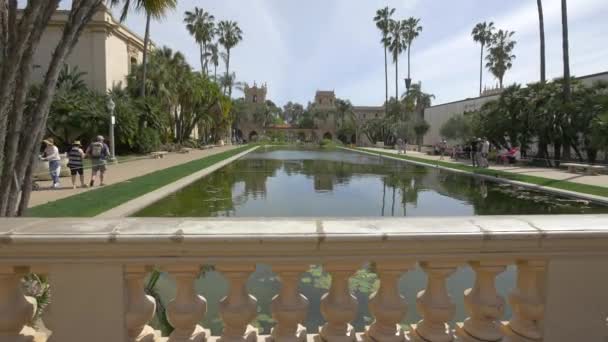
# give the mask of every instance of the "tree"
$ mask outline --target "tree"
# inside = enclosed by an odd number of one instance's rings
[[[213,65],[214,67],[214,72],[213,79],[217,81],[217,68],[219,64],[220,55],[219,51],[218,46],[217,44],[210,44],[208,47],[208,51],[206,55],[206,59],[207,57]]]
[[[226,78],[228,78],[230,69],[230,57],[231,51],[243,38],[242,31],[236,22],[232,21],[221,21],[218,26],[218,31],[217,33],[219,37],[219,43],[225,48],[227,57],[226,60]],[[229,98],[232,94],[232,83],[227,88]]]
[[[283,110],[283,118],[287,123],[294,124],[298,123],[306,111],[302,105],[298,103],[293,103],[291,101],[284,105]]]
[[[484,22],[482,23],[478,23],[474,28],[472,32],[473,40],[481,44],[480,59],[480,76],[479,91],[480,97],[482,93],[483,79],[483,64],[485,47],[490,44],[493,36],[495,27],[493,22],[488,23]]]
[[[194,38],[199,45],[199,49],[201,65],[201,72],[207,75],[208,73],[208,51],[207,49],[212,40],[215,35],[215,17],[201,8],[195,7],[194,12],[190,11],[186,11],[184,21],[189,32]]]
[[[377,10],[376,15],[374,19],[376,26],[380,31],[382,35],[381,43],[382,43],[384,50],[384,59],[385,81],[385,115],[387,114],[388,94],[388,70],[387,51],[389,43],[389,31],[392,20],[391,18],[394,13],[396,9],[387,7]]]
[[[404,21],[404,37],[407,43],[408,65],[408,84],[412,83],[411,82],[410,66],[410,58],[412,42],[419,36],[423,29],[419,24],[421,20],[418,18],[411,17]]]
[[[440,131],[440,135],[444,138],[453,141],[458,141],[464,143],[471,139],[473,137],[472,130],[472,126],[469,118],[463,115],[454,115],[447,121],[442,125]]]
[[[389,28],[389,37],[388,35],[389,50],[392,54],[393,63],[395,63],[395,99],[399,98],[398,84],[399,80],[398,71],[398,66],[399,56],[406,50],[407,46],[407,41],[405,35],[404,36],[405,21],[391,21]]]
[[[56,91],[56,85],[61,68],[75,45],[84,28],[96,12],[102,9],[103,0],[90,0],[72,1],[64,30],[52,53],[50,61],[37,95],[31,106],[26,106],[26,99],[30,86],[33,55],[40,42],[42,35],[61,0],[35,1],[31,0],[24,2],[24,7],[18,15],[18,1],[0,0],[0,80],[0,155],[0,216],[12,216],[23,213],[27,207],[32,186],[32,166],[45,130],[50,107]]]
[[[564,77],[563,88],[563,95],[566,102],[570,102],[571,98],[571,77],[570,72],[569,49],[568,19],[567,8],[567,0],[561,0],[562,26],[562,41],[563,63]]]
[[[543,8],[542,4],[542,0],[537,0],[537,4],[539,20],[540,45],[540,79],[541,83],[546,83],[546,68],[545,45],[545,40],[544,21]]]
[[[167,11],[167,10],[176,8],[177,0],[124,0],[124,3],[120,20],[123,21],[127,18],[131,5],[138,12],[145,11],[146,18],[146,22],[144,40],[144,48],[142,60],[142,77],[143,81],[140,90],[140,97],[146,97],[145,87],[147,72],[147,62],[149,50],[150,32],[150,26],[151,18],[158,20],[163,19]],[[111,0],[115,3],[119,2],[116,0]]]
[[[486,67],[488,67],[490,71],[499,81],[500,88],[503,88],[503,82],[506,71],[510,69],[516,56],[512,53],[517,42],[511,39],[515,33],[507,30],[500,30],[493,35],[490,47],[489,48],[489,53],[486,57],[487,62]]]

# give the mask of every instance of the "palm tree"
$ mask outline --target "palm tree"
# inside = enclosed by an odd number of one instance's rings
[[[167,10],[176,8],[177,0],[124,0],[124,3],[120,20],[124,21],[127,17],[130,8],[133,6],[136,11],[144,11],[146,15],[146,23],[144,39],[144,44],[142,66],[143,64],[142,73],[142,84],[140,90],[140,96],[145,98],[145,89],[147,69],[148,48],[150,37],[150,22],[152,17],[158,20],[162,19],[166,15]]]
[[[404,36],[405,21],[392,21],[389,28],[388,45],[389,43],[388,50],[392,53],[393,63],[395,63],[395,100],[399,99],[398,83],[399,79],[398,74],[398,64],[399,56],[405,51],[407,47],[407,43],[405,35]]]
[[[220,54],[219,49],[217,44],[210,44],[208,47],[208,51],[206,54],[206,58],[208,58],[213,65],[214,67],[214,80],[217,80],[217,68],[219,64]]]
[[[377,28],[381,31],[382,35],[381,43],[382,43],[384,50],[385,81],[385,116],[387,115],[388,107],[388,69],[387,52],[389,39],[388,39],[390,24],[392,20],[391,17],[395,12],[395,8],[391,8],[387,7],[377,10],[376,15],[374,19]]]
[[[485,46],[490,43],[493,35],[495,27],[493,22],[488,23],[484,21],[483,23],[479,23],[473,28],[472,34],[474,41],[481,44],[480,69],[480,78],[479,91],[480,97],[482,93],[483,73],[483,66],[484,52]]]
[[[546,68],[545,47],[545,42],[544,21],[544,17],[543,13],[542,0],[537,0],[538,13],[539,19],[540,45],[540,80],[543,85],[546,81]]]
[[[201,65],[201,69],[204,74],[208,74],[207,50],[208,44],[210,44],[215,34],[215,17],[201,8],[195,7],[194,12],[188,11],[185,12],[185,17],[184,21],[189,32],[194,38],[199,45]]]
[[[408,75],[407,79],[408,91],[409,89],[409,84],[411,84],[410,65],[410,59],[411,47],[413,40],[417,38],[422,31],[423,27],[419,25],[421,19],[417,18],[411,17],[404,21],[404,25],[405,23],[404,30],[404,35],[407,42],[408,66]]]
[[[488,56],[486,56],[487,63],[486,66],[490,71],[499,81],[500,88],[503,88],[503,81],[506,71],[512,67],[513,60],[517,57],[512,53],[516,44],[516,43],[512,38],[515,32],[504,30],[500,30],[495,34],[493,35]]]
[[[237,23],[233,21],[221,21],[218,26],[218,30],[217,33],[219,37],[218,42],[225,48],[227,57],[226,60],[226,79],[230,78],[229,77],[230,55],[232,47],[233,48],[243,39],[242,35],[242,31],[239,27]],[[230,97],[232,93],[232,87],[231,85],[227,87],[228,91],[228,96]]]
[[[561,0],[562,14],[562,35],[563,61],[564,77],[563,87],[564,101],[569,102],[571,98],[571,85],[569,55],[569,44],[568,23],[567,4],[567,0]]]

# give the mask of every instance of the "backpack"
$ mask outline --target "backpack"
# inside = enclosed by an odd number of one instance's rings
[[[99,142],[96,142],[91,145],[91,149],[90,153],[93,158],[102,158],[104,147],[104,145],[103,144]]]

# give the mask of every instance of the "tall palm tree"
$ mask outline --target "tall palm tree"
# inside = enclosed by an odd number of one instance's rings
[[[220,56],[219,47],[218,49],[218,44],[210,44],[208,47],[208,51],[206,54],[206,56],[214,67],[214,74],[213,79],[217,81],[217,68],[219,64]]]
[[[215,36],[215,17],[201,8],[195,7],[194,12],[190,11],[186,11],[184,21],[189,32],[194,38],[199,45],[201,65],[201,69],[204,74],[208,74],[207,48]]]
[[[377,10],[376,15],[374,19],[377,28],[381,31],[382,37],[381,42],[383,46],[384,50],[385,84],[385,116],[387,115],[388,107],[388,67],[387,52],[389,39],[388,39],[390,24],[392,20],[391,17],[396,12],[395,8],[391,8],[387,7]]]
[[[142,84],[140,90],[140,96],[145,98],[145,89],[147,69],[148,48],[150,37],[150,24],[151,18],[158,20],[163,19],[168,9],[174,9],[177,4],[177,0],[124,0],[122,12],[120,20],[124,21],[127,17],[130,8],[134,7],[136,11],[144,11],[146,15],[146,25],[145,29],[142,67]]]
[[[411,47],[412,43],[419,35],[423,29],[420,25],[420,19],[418,18],[411,17],[404,21],[404,25],[405,23],[404,30],[404,35],[407,42],[408,71],[408,75],[407,79],[408,91],[409,89],[409,84],[411,84],[410,63],[410,59]]]
[[[218,29],[217,33],[219,37],[218,42],[225,48],[227,57],[226,60],[226,79],[230,78],[229,77],[230,57],[232,47],[233,48],[243,39],[242,35],[242,31],[236,22],[232,21],[221,21],[218,26]],[[228,95],[231,96],[232,92],[232,84],[228,88]]]
[[[517,42],[512,39],[515,32],[504,30],[499,30],[492,38],[488,56],[486,56],[487,63],[486,66],[490,71],[499,81],[500,88],[503,88],[503,83],[505,72],[512,67],[513,60],[517,57],[512,53]]]
[[[483,74],[483,70],[484,50],[486,46],[490,43],[495,29],[493,22],[488,23],[484,22],[476,25],[472,31],[473,40],[481,44],[480,67],[480,74],[479,93],[481,97],[482,92]]]
[[[569,102],[571,98],[571,77],[570,73],[569,50],[569,44],[568,23],[567,4],[567,0],[561,0],[562,14],[562,36],[563,60],[564,78],[563,87],[564,101]]]
[[[544,21],[543,8],[542,4],[542,0],[537,0],[538,13],[539,19],[540,46],[540,80],[543,85],[546,81],[546,67],[545,46],[545,40]]]
[[[407,41],[404,32],[405,25],[405,21],[391,21],[389,29],[388,43],[389,43],[388,49],[392,54],[393,63],[395,63],[395,100],[398,101],[399,97],[399,90],[398,84],[399,80],[398,73],[398,66],[399,56],[406,50],[407,46]]]

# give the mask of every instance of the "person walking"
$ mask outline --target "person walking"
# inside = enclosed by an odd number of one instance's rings
[[[49,172],[53,183],[51,187],[55,189],[60,187],[60,183],[59,179],[61,168],[61,158],[57,146],[55,146],[53,138],[48,138],[42,141],[45,145],[45,149],[43,155],[39,158],[44,161],[48,161]]]
[[[72,145],[71,149],[68,152],[68,165],[67,165],[70,170],[72,185],[73,189],[77,188],[76,187],[76,176],[79,175],[81,188],[85,188],[86,186],[84,176],[84,166],[83,161],[85,154],[82,148],[80,141],[76,140]]]
[[[89,145],[86,152],[87,157],[91,158],[92,162],[92,173],[91,180],[89,185],[93,188],[96,178],[96,177],[99,172],[100,186],[105,185],[104,181],[104,177],[106,170],[106,161],[110,155],[109,148],[104,142],[104,137],[100,135],[96,137],[96,141]]]
[[[447,142],[444,138],[444,140],[442,140],[439,147],[440,153],[440,159],[438,160],[444,160],[444,158],[447,148]]]
[[[484,167],[483,163],[482,152],[483,142],[481,138],[478,138],[476,144],[476,159],[477,167]]]
[[[403,140],[402,138],[398,138],[397,141],[397,148],[398,154],[401,154],[402,153],[404,144],[403,145]]]
[[[482,143],[481,150],[481,155],[483,163],[482,167],[487,168],[489,168],[489,161],[488,159],[490,147],[490,143],[488,139],[486,138],[484,138]]]
[[[475,167],[479,166],[477,156],[478,145],[477,140],[476,138],[473,138],[470,145],[470,152],[471,156],[472,166]]]

